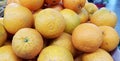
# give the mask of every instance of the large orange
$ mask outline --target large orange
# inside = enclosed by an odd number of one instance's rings
[[[68,9],[63,9],[62,11],[61,9],[61,14],[62,14],[65,20],[66,25],[65,29],[65,33],[66,32],[70,34],[72,34],[72,33],[76,26],[77,27],[80,23],[80,18],[77,13],[72,10]]]
[[[72,54],[66,49],[62,47],[58,46],[54,46],[56,45],[52,46],[49,46],[43,49],[39,55],[38,59],[36,60],[39,61],[74,61],[73,58]]]
[[[51,44],[51,45],[55,45],[60,46],[66,48],[74,55],[75,55],[75,49],[72,43],[72,36],[69,34],[64,32],[62,35],[55,39],[53,41]]]
[[[75,28],[75,29],[72,34],[72,40],[73,44],[75,47],[76,48],[80,51],[87,52],[91,52],[95,51],[99,48],[102,43],[103,40],[102,31],[99,29],[100,28],[95,25],[90,23],[84,23],[79,25]]]
[[[22,59],[21,59],[17,56],[15,54],[12,49],[12,46],[10,45],[6,45],[8,46],[4,46],[0,47],[0,61],[22,61]]]
[[[2,46],[6,40],[7,38],[7,33],[3,25],[0,23],[0,46]]]
[[[117,17],[115,13],[105,8],[101,8],[101,9],[95,12],[91,17],[90,21],[95,24],[99,26],[107,25],[108,26],[115,27],[117,22]]]
[[[84,8],[82,8],[79,14],[81,24],[82,23],[84,23],[88,21],[89,15],[86,9]]]
[[[16,55],[22,58],[27,59],[32,59],[36,57],[40,52],[43,47],[43,41],[42,37],[38,31],[34,29],[30,28],[23,28],[21,29],[17,32],[16,33],[13,37],[12,44],[13,51],[14,51]]]
[[[86,1],[87,0],[62,0],[64,7],[75,11],[75,12],[79,12],[81,8],[85,5]]]
[[[4,14],[4,21],[3,22],[6,29],[9,33],[14,34],[20,29],[23,28],[27,27],[31,27],[33,24],[33,16],[30,10],[25,7],[22,6],[16,3],[10,3],[12,4],[8,4],[5,9]]]
[[[84,53],[82,56],[82,61],[114,61],[111,55],[106,51],[102,49],[99,49],[94,52],[90,53]]]
[[[119,42],[119,36],[116,30],[113,28],[109,26],[100,26],[101,31],[102,29],[103,35],[103,41],[101,47],[103,49],[104,49],[109,52],[112,51],[118,46]]]
[[[93,14],[98,10],[98,7],[93,3],[88,3],[90,2],[86,3],[84,7],[87,11],[89,15],[89,19],[92,15]]]
[[[19,0],[19,3],[24,6],[28,8],[33,11],[36,10],[37,10],[42,7],[42,6],[44,2],[44,0]]]
[[[55,38],[61,35],[65,28],[65,22],[64,18],[59,11],[55,10],[51,8],[46,8],[48,9],[41,10],[37,15],[35,19],[35,28],[46,38]]]

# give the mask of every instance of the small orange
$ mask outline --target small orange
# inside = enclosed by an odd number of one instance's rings
[[[16,3],[10,3],[12,4],[8,4],[5,9],[4,14],[4,21],[3,21],[5,28],[9,33],[14,34],[20,29],[23,28],[27,27],[31,27],[33,24],[33,16],[31,12],[28,8],[22,6]]]
[[[44,2],[44,0],[19,0],[19,4],[20,4],[28,8],[33,11],[36,10],[40,9],[42,6]]]
[[[64,9],[59,12],[63,15],[63,16],[65,20],[66,26],[65,25],[65,30],[64,31],[70,34],[72,34],[73,30],[80,24],[80,21],[81,23],[79,15],[77,13],[70,9]]]
[[[92,15],[93,14],[98,10],[98,7],[93,3],[88,3],[90,2],[86,3],[84,7],[87,11],[89,15],[89,20]]]
[[[119,36],[116,30],[113,28],[109,26],[100,26],[99,28],[102,30],[103,34],[103,41],[100,47],[103,49],[104,49],[109,52],[112,51],[118,46],[119,42]]]
[[[17,56],[16,55],[12,49],[12,46],[10,45],[7,45],[0,47],[0,61],[22,61],[22,59]]]
[[[39,61],[74,61],[73,58],[73,57],[69,50],[68,50],[63,47],[58,46],[54,45],[51,45],[53,46],[49,46],[43,49],[39,55],[38,59],[36,60]]]
[[[91,17],[90,19],[91,23],[93,23],[97,25],[98,26],[108,26],[115,27],[117,23],[117,17],[115,13],[116,12],[111,11],[106,8],[102,7],[104,8],[102,8],[94,13]]]
[[[79,25],[75,28],[75,29],[72,34],[72,40],[74,47],[80,51],[87,52],[93,52],[97,50],[99,48],[102,43],[103,40],[102,31],[99,29],[100,28],[95,25],[91,23],[84,23]]]
[[[63,47],[68,49],[72,54],[73,55],[75,55],[75,50],[76,50],[73,45],[72,42],[72,36],[69,34],[64,32],[63,34],[62,32],[62,35],[55,39],[53,41],[51,44],[51,45],[55,45]]]
[[[94,52],[90,53],[84,53],[82,56],[82,61],[114,61],[111,55],[106,51],[102,49],[98,49]]]
[[[21,29],[15,33],[15,35],[13,37],[12,42],[12,46],[13,50],[17,56],[18,56],[24,59],[33,59],[34,58],[39,54],[43,47],[43,41],[42,37],[38,31],[34,29],[30,28],[23,28]]]
[[[37,15],[35,19],[35,28],[44,36],[42,37],[49,38],[55,38],[60,36],[64,30],[65,28],[65,22],[64,18],[60,12],[51,8],[46,8],[48,9],[41,10]]]
[[[86,1],[87,0],[62,0],[63,4],[64,7],[75,11],[75,12],[79,12],[84,5],[85,5]]]

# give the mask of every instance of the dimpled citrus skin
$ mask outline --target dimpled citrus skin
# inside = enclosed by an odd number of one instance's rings
[[[85,23],[78,25],[75,29],[72,34],[72,40],[73,44],[75,47],[76,48],[80,51],[87,52],[93,52],[99,48],[102,43],[103,39],[102,31],[99,29],[99,27],[91,23]]]
[[[21,29],[17,32],[16,33],[13,37],[12,44],[13,51],[14,51],[16,55],[24,59],[33,59],[34,58],[39,54],[43,47],[43,41],[42,37],[38,31],[34,29],[28,28],[23,28]]]
[[[100,26],[99,28],[102,30],[103,34],[103,41],[100,47],[103,49],[104,49],[109,52],[112,51],[118,46],[119,42],[119,36],[116,30],[113,28],[109,26]]]
[[[111,11],[109,11],[109,10],[105,8],[101,8],[101,9],[97,11],[92,15],[90,19],[91,23],[92,23],[98,26],[108,26],[115,27],[117,22],[117,17],[115,13]]]
[[[37,15],[35,19],[35,28],[44,36],[42,37],[49,38],[55,38],[61,35],[65,28],[65,23],[64,18],[60,13],[60,12],[51,8],[46,9],[42,10],[37,14]]]
[[[102,49],[98,49],[94,52],[90,53],[84,53],[82,56],[82,61],[114,61],[111,55],[106,51]]]
[[[4,21],[3,22],[6,29],[8,33],[15,34],[19,29],[27,27],[31,27],[33,24],[33,16],[31,11],[25,7],[22,6],[16,3],[10,3],[12,4],[8,4],[5,9],[4,14]]]
[[[22,59],[17,56],[12,49],[12,46],[11,45],[8,45],[0,47],[0,61],[22,61]]]
[[[55,46],[49,46],[43,49],[39,55],[39,56],[37,60],[38,61],[74,61],[73,58],[72,54],[66,49],[63,47],[57,46],[53,45]]]

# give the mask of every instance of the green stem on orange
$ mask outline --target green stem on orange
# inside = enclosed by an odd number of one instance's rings
[[[29,41],[26,37],[24,40],[24,42],[28,42]]]

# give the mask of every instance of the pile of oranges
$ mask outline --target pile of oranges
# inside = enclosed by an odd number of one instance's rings
[[[119,43],[119,36],[115,29],[114,28],[116,25],[117,21],[117,17],[115,13],[111,11],[104,7],[100,9],[98,9],[96,5],[87,1],[88,0],[7,0],[7,4],[4,11],[4,17],[0,19],[0,61],[115,61],[112,57],[109,52],[113,51],[118,45]]]

